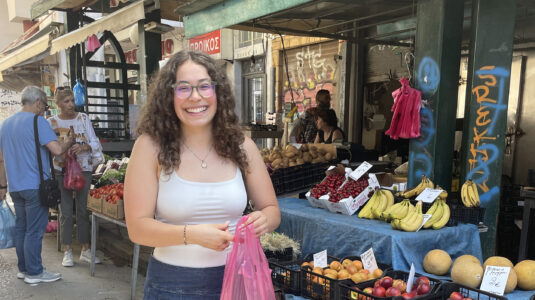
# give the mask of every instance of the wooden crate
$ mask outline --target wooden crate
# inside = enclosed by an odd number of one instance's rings
[[[123,201],[122,199],[117,202],[117,204],[113,204],[106,201],[102,201],[102,213],[107,216],[116,219],[120,219],[120,220],[124,219],[124,206]]]
[[[100,198],[95,198],[89,195],[88,194],[87,204],[87,208],[92,211],[95,212],[101,213],[102,211],[103,201],[102,197]]]

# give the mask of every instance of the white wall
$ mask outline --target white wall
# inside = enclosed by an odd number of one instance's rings
[[[8,3],[7,4],[9,19],[10,22],[17,22],[21,23],[25,20],[30,20],[31,16],[31,6],[34,1],[32,0],[8,0],[4,2]]]
[[[9,21],[7,2],[0,0],[0,52],[8,45],[13,41],[19,37],[23,32],[23,27],[22,23],[13,23]]]

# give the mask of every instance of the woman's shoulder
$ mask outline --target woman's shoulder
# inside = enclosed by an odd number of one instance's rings
[[[239,146],[247,153],[248,153],[253,150],[259,151],[258,150],[258,148],[256,144],[252,139],[247,136],[244,136],[244,142]]]

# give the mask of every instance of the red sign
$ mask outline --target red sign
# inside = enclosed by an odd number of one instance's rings
[[[218,30],[214,31],[194,37],[189,40],[189,50],[195,50],[202,51],[208,54],[215,54],[220,53],[220,46],[221,36],[219,28]]]

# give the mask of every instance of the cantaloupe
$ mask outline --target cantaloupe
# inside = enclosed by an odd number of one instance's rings
[[[535,260],[524,260],[516,264],[514,268],[518,279],[518,285],[521,289],[528,290],[535,290]]]
[[[452,281],[458,283],[474,288],[478,288],[481,283],[483,275],[483,269],[480,262],[477,258],[470,255],[463,255],[455,260],[451,271],[451,275]]]
[[[428,252],[425,257],[423,263],[424,270],[429,273],[437,275],[443,275],[447,274],[452,264],[452,260],[448,253],[439,249],[435,249]]]
[[[496,266],[509,267],[511,268],[506,285],[504,293],[509,293],[513,291],[516,287],[517,285],[517,276],[515,271],[513,267],[514,267],[513,263],[508,259],[504,257],[496,256],[492,256],[494,257],[489,257],[484,263],[483,268],[484,272],[487,266]]]

